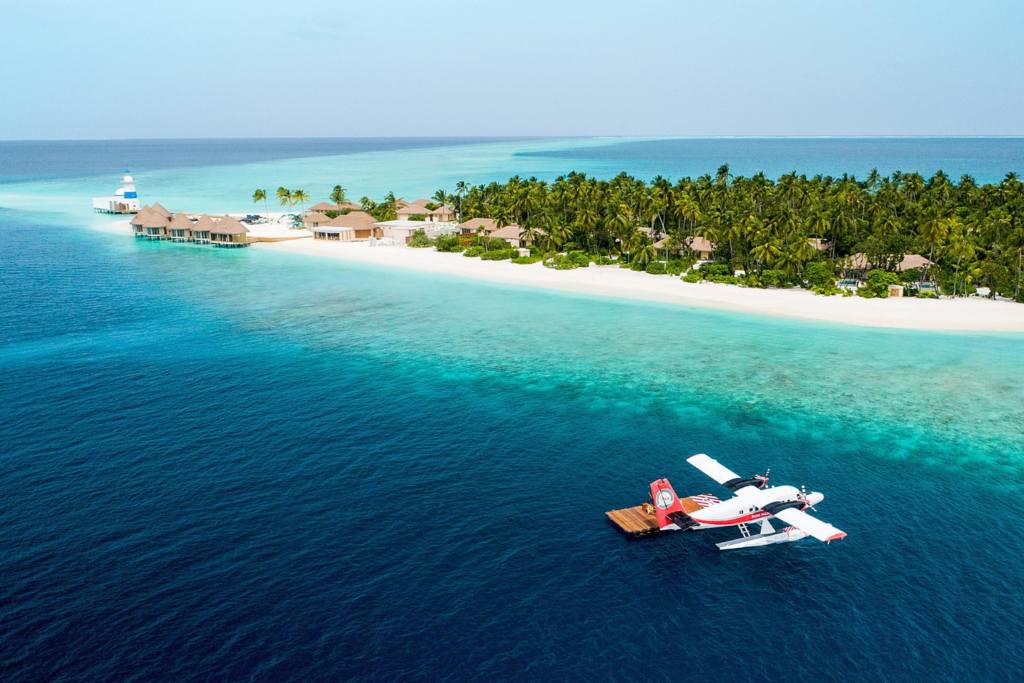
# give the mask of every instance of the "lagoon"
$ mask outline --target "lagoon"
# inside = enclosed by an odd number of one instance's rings
[[[3,543],[0,664],[6,680],[123,678],[296,680],[655,679],[710,675],[725,680],[1012,680],[1021,667],[1024,455],[1024,336],[867,329],[544,291],[256,249],[225,251],[142,241],[100,229],[110,219],[89,214],[87,198],[117,182],[116,168],[109,176],[60,177],[0,185],[0,395],[7,413],[0,427],[0,539]],[[328,187],[351,177],[359,193],[431,193],[439,182],[474,169],[472,179],[569,171],[559,149],[600,149],[607,141],[543,141],[441,146],[300,159],[134,171],[141,192],[171,208],[244,210],[254,182]],[[687,534],[633,541],[608,525],[604,511],[643,502],[649,481],[665,475],[681,493],[724,492],[682,461],[704,451],[747,476],[771,466],[773,479],[826,492],[819,515],[850,534],[830,547],[809,541],[721,556],[709,535]]]

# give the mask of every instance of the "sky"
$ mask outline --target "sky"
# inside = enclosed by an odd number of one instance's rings
[[[0,0],[0,140],[216,137],[491,136],[1024,135],[1024,2],[911,0],[841,2],[798,0],[465,1],[313,0],[222,2],[215,0],[57,2],[53,0]]]

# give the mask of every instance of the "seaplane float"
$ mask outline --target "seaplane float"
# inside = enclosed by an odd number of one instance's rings
[[[693,531],[737,526],[742,538],[716,543],[719,550],[732,550],[797,541],[809,536],[827,543],[847,537],[847,533],[806,513],[807,508],[817,512],[814,506],[824,499],[824,494],[792,486],[768,486],[769,472],[749,478],[742,478],[706,454],[696,454],[686,461],[729,490],[734,497],[723,500],[709,493],[680,499],[667,479],[656,480],[650,484],[650,501],[640,506],[608,512],[607,516],[626,533],[637,536],[660,531]],[[772,517],[787,525],[777,531],[771,523]]]

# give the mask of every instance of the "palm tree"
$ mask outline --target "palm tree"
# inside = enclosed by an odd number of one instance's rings
[[[466,194],[467,190],[467,184],[463,181],[459,181],[456,185],[456,195],[458,199],[459,203],[459,213],[458,220],[461,224],[462,220],[462,197]]]
[[[341,205],[346,203],[346,190],[340,185],[336,185],[333,189],[329,197],[332,202],[338,206],[340,210]]]
[[[269,211],[267,207],[267,196],[264,190],[258,188],[253,195],[253,200],[255,204],[262,200],[265,205],[265,212],[266,218],[269,222]]]
[[[290,190],[280,186],[276,192],[276,196],[282,206],[286,206],[292,204],[292,193]]]
[[[292,191],[290,197],[292,204],[299,203],[304,213],[304,202],[309,200],[308,194],[304,190],[298,189]]]

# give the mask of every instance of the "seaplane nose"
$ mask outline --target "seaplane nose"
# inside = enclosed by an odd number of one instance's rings
[[[808,500],[811,506],[817,505],[824,499],[824,495],[819,492],[811,492],[808,496]]]

